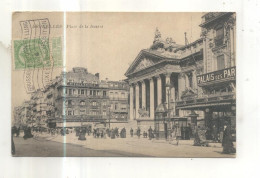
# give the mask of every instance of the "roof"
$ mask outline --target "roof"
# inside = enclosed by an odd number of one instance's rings
[[[179,61],[180,59],[180,58],[179,54],[173,52],[163,51],[162,49],[162,51],[147,49],[142,49],[137,56],[128,69],[125,74],[126,76],[130,74],[131,70],[137,65],[139,61],[142,56],[147,56],[154,57],[159,60],[162,60],[159,62],[170,61]],[[156,63],[157,64],[160,62]]]
[[[192,46],[197,43],[198,43],[204,39],[202,38],[200,38],[195,41],[191,43],[189,43],[189,44],[176,49],[175,52],[180,51],[178,50],[183,50],[184,49]]]
[[[202,17],[202,18],[208,15],[208,14],[212,14],[214,13],[214,14],[214,15],[203,23],[199,25],[200,27],[204,27],[209,24],[216,20],[217,19],[224,17],[224,16],[233,14],[235,12],[214,12],[216,13],[212,12],[211,12],[204,14]]]

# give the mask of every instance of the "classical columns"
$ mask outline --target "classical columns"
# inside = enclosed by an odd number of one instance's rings
[[[146,90],[145,81],[143,81],[145,80],[141,81],[142,89],[142,108],[145,108],[146,111]]]
[[[157,106],[159,106],[162,102],[162,81],[160,75],[159,75],[155,78],[157,78]]]
[[[135,110],[136,108],[135,114],[136,112],[135,117],[136,119],[139,118],[139,111],[138,113],[139,107],[139,85],[137,82],[135,85],[135,95],[136,93],[135,98],[136,106]]]
[[[134,95],[133,97],[134,94],[133,87],[134,86],[130,85],[130,114],[129,112],[130,116],[129,114],[130,120],[133,120],[134,118]]]
[[[150,119],[154,119],[154,83],[153,78],[151,78],[149,79],[150,87]]]
[[[165,75],[166,79],[165,77],[165,81],[166,93],[165,91],[166,96],[166,100],[167,106],[166,106],[168,109],[169,101],[168,93],[170,89],[169,84],[170,86],[170,75],[172,74],[168,73],[166,74]]]

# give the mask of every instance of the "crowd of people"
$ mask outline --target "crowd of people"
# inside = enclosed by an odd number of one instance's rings
[[[94,128],[88,127],[66,128],[57,128],[25,127],[22,128],[13,126],[12,129],[12,153],[16,152],[15,151],[15,147],[13,141],[13,136],[19,137],[21,129],[24,133],[23,138],[25,139],[32,138],[33,136],[32,132],[37,133],[47,133],[53,136],[56,135],[66,136],[67,135],[75,132],[75,136],[78,137],[78,140],[87,140],[86,135],[90,136],[91,134],[95,138],[108,138],[112,139],[121,138],[127,138],[127,132],[125,127],[121,129],[116,127],[111,129],[109,128]],[[172,126],[172,128],[165,133],[165,138],[172,144],[179,145],[179,140],[188,140],[194,137],[194,146],[209,146],[209,133],[208,129],[203,127],[197,126],[193,129],[188,124],[188,127],[182,127],[177,124]],[[223,147],[223,153],[229,154],[231,153],[235,153],[236,151],[233,144],[232,139],[231,129],[229,125],[225,124],[224,128],[222,133],[218,134],[214,129],[214,125],[211,134],[211,141],[216,142],[221,142]],[[158,132],[154,131],[150,125],[150,128],[142,131],[139,126],[135,131],[132,127],[129,131],[130,137],[134,137],[135,134],[139,140],[143,135],[143,138],[147,138],[150,140],[158,138]]]

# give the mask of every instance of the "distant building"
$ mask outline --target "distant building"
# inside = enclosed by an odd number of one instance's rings
[[[127,121],[128,119],[128,103],[129,87],[127,83],[123,81],[107,81],[107,86],[108,84],[109,92],[108,94],[109,96],[110,114],[111,120],[118,121]]]

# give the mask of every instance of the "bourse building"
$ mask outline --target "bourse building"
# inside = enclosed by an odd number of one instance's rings
[[[173,125],[177,123],[183,127],[200,125],[211,130],[214,126],[219,133],[223,129],[224,123],[230,123],[235,134],[236,122],[236,95],[235,91],[236,85],[236,62],[235,58],[236,40],[235,41],[236,33],[235,13],[216,13],[206,13],[202,16],[201,31],[201,38],[189,44],[182,46],[177,44],[171,39],[162,40],[160,32],[156,30],[154,41],[151,47],[140,51],[140,52],[125,74],[130,86],[130,120],[136,120],[140,125],[147,125],[153,127],[156,131],[166,130],[170,130]],[[158,124],[158,122],[163,122],[163,124]]]

